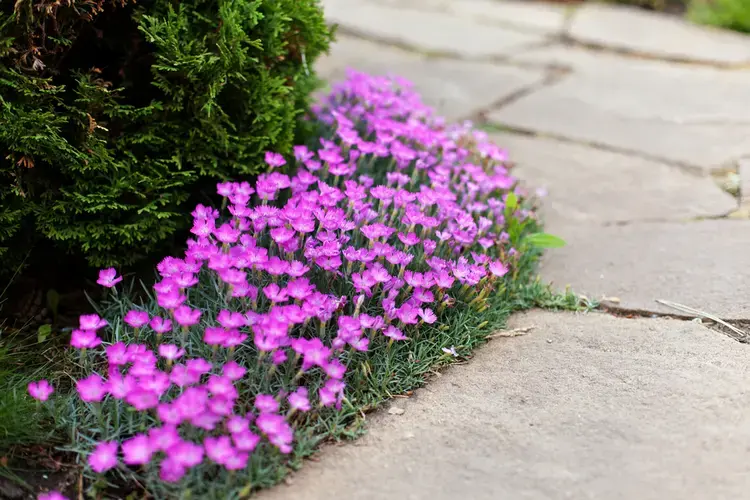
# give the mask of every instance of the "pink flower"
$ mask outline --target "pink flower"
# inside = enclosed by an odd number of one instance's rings
[[[36,498],[39,500],[69,500],[59,492],[57,491],[51,491],[47,493],[38,494],[40,495]]]
[[[279,408],[279,404],[274,397],[269,395],[260,394],[255,397],[255,408],[261,413],[273,413],[277,412]]]
[[[172,324],[171,320],[162,318],[155,315],[150,321],[149,325],[155,332],[159,334],[163,334],[169,332],[172,328]]]
[[[167,451],[180,442],[180,436],[176,426],[168,424],[161,427],[155,427],[150,429],[148,435],[152,448],[156,451]]]
[[[93,470],[98,473],[102,473],[113,468],[117,465],[117,461],[118,443],[115,441],[110,441],[108,442],[99,442],[91,453],[88,458],[88,463]]]
[[[97,336],[96,332],[88,330],[83,330],[75,329],[71,335],[71,346],[80,349],[84,349],[93,348],[101,344],[102,340]]]
[[[162,460],[160,465],[159,478],[163,481],[169,483],[175,483],[180,481],[184,476],[186,472],[186,468],[182,465],[174,458],[171,455]]]
[[[177,360],[185,354],[185,350],[173,344],[160,344],[158,348],[159,355],[164,358],[170,361]]]
[[[101,318],[96,314],[89,315],[81,315],[79,318],[79,325],[81,330],[86,330],[95,331],[100,329],[108,325],[107,321]]]
[[[153,448],[147,435],[143,434],[136,434],[135,436],[122,442],[122,450],[124,457],[124,462],[129,465],[142,465],[149,462],[155,450]]]
[[[249,458],[249,454],[238,450],[235,450],[232,454],[228,456],[224,463],[224,467],[228,470],[241,470],[247,467],[247,463]]]
[[[167,450],[167,455],[181,465],[188,468],[197,466],[203,461],[204,453],[204,449],[201,445],[185,441],[181,441]]]
[[[228,361],[223,367],[222,372],[226,377],[233,381],[240,380],[246,373],[248,370],[233,361]]]
[[[28,385],[28,391],[31,396],[35,399],[42,401],[47,401],[48,397],[55,391],[51,384],[46,380],[42,379],[37,382],[30,382]]]
[[[419,308],[418,314],[423,321],[428,324],[433,324],[437,321],[437,317],[432,310],[428,308],[423,308],[425,309]]]
[[[501,277],[505,275],[508,271],[508,267],[500,261],[492,261],[489,265],[489,269],[492,274],[497,277]]]
[[[174,318],[176,322],[182,326],[187,327],[192,326],[198,323],[200,319],[201,315],[201,311],[196,309],[192,309],[188,306],[182,305],[177,308],[174,312]]]
[[[99,285],[109,288],[113,287],[124,278],[117,276],[117,271],[113,268],[107,268],[99,271],[99,275],[97,281]]]
[[[233,415],[226,421],[226,425],[227,429],[230,433],[236,433],[248,430],[250,422],[249,418],[237,415]]]
[[[243,430],[243,431],[232,433],[232,440],[237,450],[248,452],[253,451],[259,442],[260,441],[260,437],[249,430]]]
[[[207,457],[216,463],[224,465],[231,456],[234,455],[235,451],[232,446],[231,439],[227,436],[221,436],[217,437],[206,437],[203,442]]]
[[[159,400],[159,396],[153,392],[144,389],[139,387],[134,388],[125,395],[125,401],[134,408],[139,411],[143,411],[157,407]]]
[[[130,360],[130,357],[127,351],[127,345],[123,342],[118,342],[107,347],[106,347],[105,351],[107,356],[108,362],[110,366],[119,366],[127,364]]]
[[[308,391],[306,387],[300,387],[287,397],[290,407],[294,410],[303,411],[303,412],[311,410],[311,406],[308,397]]]
[[[286,162],[282,155],[277,153],[271,152],[270,151],[265,153],[265,163],[269,165],[272,168],[280,167],[286,164]]]
[[[383,334],[388,337],[394,340],[406,340],[407,338],[400,329],[396,328],[396,327],[392,325],[384,330]]]
[[[130,310],[124,315],[123,321],[129,325],[134,328],[140,328],[148,324],[149,320],[149,316],[147,312],[134,310]]]
[[[97,374],[95,373],[85,378],[78,380],[76,383],[76,388],[79,395],[82,400],[88,402],[98,402],[102,400],[107,393],[108,389],[107,383]]]

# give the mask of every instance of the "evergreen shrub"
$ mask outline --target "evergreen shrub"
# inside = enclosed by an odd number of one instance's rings
[[[33,243],[84,255],[92,265],[129,264],[158,249],[190,221],[190,208],[209,184],[213,189],[217,179],[235,178],[260,172],[267,149],[287,153],[293,144],[297,119],[306,111],[310,94],[317,84],[311,64],[327,47],[331,37],[318,0],[11,0],[0,2],[0,259],[0,273],[16,266],[13,254],[24,255]]]

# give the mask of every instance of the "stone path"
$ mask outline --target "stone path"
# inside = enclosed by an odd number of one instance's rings
[[[571,9],[555,4],[493,0],[324,0],[328,18],[339,25],[338,43],[317,70],[334,80],[349,66],[379,74],[395,73],[413,80],[428,102],[451,119],[470,119],[488,128],[517,164],[517,174],[529,185],[549,190],[544,210],[547,231],[564,237],[569,246],[546,254],[541,277],[641,318],[631,319],[600,313],[582,315],[535,312],[513,318],[515,327],[535,326],[527,336],[492,341],[469,364],[453,367],[409,400],[395,400],[402,415],[377,414],[370,423],[370,434],[358,442],[324,450],[320,462],[307,464],[292,482],[260,496],[275,499],[503,499],[733,499],[746,497],[750,481],[750,347],[696,322],[668,318],[681,313],[655,302],[666,299],[740,324],[750,325],[750,52],[750,37],[694,26],[675,18],[598,4]],[[732,185],[735,197],[718,187]]]

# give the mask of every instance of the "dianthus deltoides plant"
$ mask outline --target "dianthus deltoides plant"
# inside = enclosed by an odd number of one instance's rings
[[[193,212],[192,235],[183,258],[167,257],[157,267],[160,279],[143,305],[137,305],[123,289],[115,269],[102,270],[98,283],[112,289],[107,304],[96,314],[82,316],[71,340],[83,374],[74,383],[78,398],[70,400],[72,450],[80,454],[94,490],[125,483],[141,485],[157,498],[239,498],[280,479],[288,462],[309,453],[322,436],[347,434],[345,428],[367,405],[403,388],[410,364],[455,355],[461,339],[482,326],[465,321],[466,315],[479,320],[528,262],[524,236],[537,227],[504,163],[505,153],[469,126],[447,126],[432,114],[406,82],[351,72],[314,111],[326,134],[319,144],[294,147],[294,160],[268,152],[267,165],[280,170],[261,175],[255,184],[226,182],[217,185],[224,202],[222,211],[199,204]],[[54,389],[44,380],[29,386],[33,396],[46,401]]]

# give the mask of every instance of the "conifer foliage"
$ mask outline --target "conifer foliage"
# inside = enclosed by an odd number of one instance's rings
[[[331,37],[317,0],[12,0],[0,2],[0,253],[5,271],[13,261],[11,249],[25,251],[30,243],[54,244],[64,250],[83,253],[93,265],[127,264],[156,249],[190,221],[190,207],[206,185],[214,186],[217,179],[236,178],[262,170],[265,151],[289,152],[299,116],[307,110],[309,96],[317,83],[310,65],[327,47]]]

